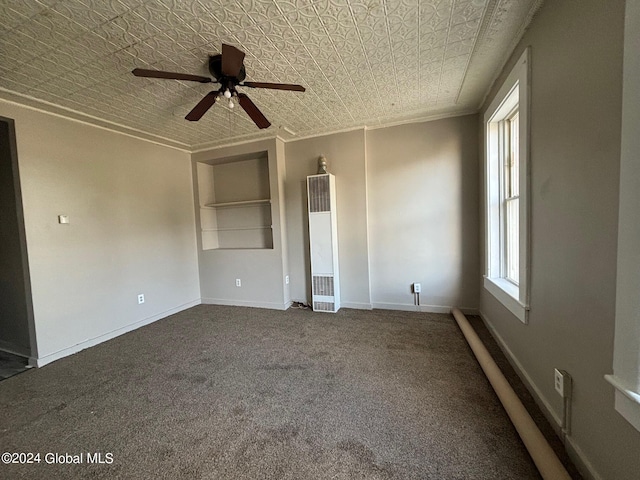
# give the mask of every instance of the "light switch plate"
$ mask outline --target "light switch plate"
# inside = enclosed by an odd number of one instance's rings
[[[58,215],[58,222],[61,224],[69,224],[69,216],[67,215]]]

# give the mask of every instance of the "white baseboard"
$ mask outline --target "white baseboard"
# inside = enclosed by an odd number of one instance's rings
[[[373,303],[372,305],[373,309],[379,309],[396,310],[417,312],[438,313],[450,313],[454,306],[430,305],[397,304],[393,303]],[[480,311],[476,308],[466,307],[456,307],[463,313],[467,315],[478,315]]]
[[[353,309],[366,310],[372,310],[372,307],[373,308],[371,303],[351,302],[341,302],[341,308]]]
[[[510,363],[533,397],[537,404],[560,438],[562,438],[562,421],[560,417],[556,415],[545,397],[528,374],[491,322],[482,311],[479,315],[491,334],[498,344]],[[589,480],[602,480],[602,479],[584,453],[578,446],[570,435],[564,435],[565,447],[569,456],[583,476]]]
[[[238,306],[260,308],[280,310],[285,310],[289,308],[292,304],[292,302],[283,303],[269,302],[260,302],[252,301],[234,300],[214,298],[209,298],[203,297],[201,303],[206,304],[230,306]]]
[[[99,336],[87,340],[72,346],[47,355],[30,360],[30,364],[41,367],[54,361],[73,354],[85,349],[112,339],[121,335],[149,324],[161,319],[192,307],[201,304],[200,298],[157,314],[119,328]]]

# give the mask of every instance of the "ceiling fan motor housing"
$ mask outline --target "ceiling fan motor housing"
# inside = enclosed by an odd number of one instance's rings
[[[222,73],[222,54],[218,54],[209,57],[209,70],[212,76],[219,82],[223,79],[224,75]],[[235,85],[245,80],[246,76],[245,66],[242,65],[241,69],[236,77],[227,77],[230,82],[228,83],[233,83]]]
[[[260,129],[268,128],[271,124],[264,115],[246,94],[237,91],[235,87],[240,86],[254,88],[266,88],[281,90],[306,91],[301,85],[261,82],[250,82],[242,83],[246,77],[246,72],[244,64],[245,53],[235,47],[222,43],[222,53],[209,56],[208,67],[211,74],[220,85],[220,89],[211,91],[204,96],[200,101],[184,118],[190,121],[198,121],[214,104],[219,97],[223,96],[229,99],[229,107],[233,107],[232,98],[236,99],[240,106]],[[169,79],[207,83],[211,83],[211,78],[205,76],[171,72],[160,70],[135,68],[132,72],[135,76],[152,78]]]

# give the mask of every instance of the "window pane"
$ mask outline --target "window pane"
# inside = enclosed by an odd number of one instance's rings
[[[509,171],[510,196],[519,196],[519,117],[519,113],[517,110],[509,119],[509,159],[510,173]]]
[[[506,231],[506,246],[505,251],[506,255],[506,277],[515,284],[519,284],[519,197],[506,200],[506,223],[505,227]]]

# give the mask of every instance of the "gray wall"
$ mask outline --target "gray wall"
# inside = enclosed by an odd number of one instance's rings
[[[47,362],[198,302],[200,297],[197,264],[193,200],[190,159],[187,153],[5,102],[0,102],[0,115],[15,119],[27,243],[30,266],[34,314],[39,358]],[[58,225],[58,214],[70,215],[70,225]],[[138,293],[145,293],[146,303],[137,305]]]
[[[478,181],[478,119],[475,114],[435,121],[371,130],[366,134],[369,210],[369,232],[371,275],[371,294],[375,308],[412,308],[414,300],[410,285],[415,282],[421,283],[420,303],[431,310],[441,307],[455,306],[475,310],[478,305],[477,277],[479,273],[478,248]]]
[[[606,479],[636,479],[640,470],[640,433],[615,412],[613,388],[602,377],[612,371],[615,301],[620,144],[624,1],[562,1],[558,0],[544,4],[514,52],[485,104],[485,109],[513,64],[528,44],[532,46],[531,135],[531,308],[528,326],[522,324],[483,289],[481,293],[481,312],[508,349],[541,400],[556,418],[561,418],[562,402],[553,387],[553,367],[568,370],[574,381],[572,432],[568,440],[569,449],[591,464],[594,471]]]
[[[329,163],[329,171],[336,175],[339,254],[342,306],[354,308],[385,308],[415,310],[410,285],[414,282],[422,283],[421,303],[426,310],[447,311],[452,305],[475,310],[478,306],[478,207],[478,122],[476,114],[448,119],[369,130],[359,130],[286,143],[286,201],[292,300],[306,301],[310,299],[306,193],[305,176],[316,173],[318,156],[325,155]]]
[[[282,149],[277,148],[278,140],[273,139],[193,153],[191,161],[214,164],[227,162],[231,159],[245,159],[256,153],[268,151],[268,170],[272,217],[273,249],[220,249],[202,250],[200,238],[198,242],[198,247],[201,294],[203,303],[239,305],[283,309],[288,307],[288,290],[284,282],[286,263],[283,258],[286,254],[284,227],[280,213],[283,198],[279,174],[285,175],[282,168],[284,161],[280,158]],[[242,287],[236,287],[235,279],[241,279]],[[236,186],[231,184],[231,191],[240,187],[241,181]],[[199,205],[196,191],[195,206]],[[194,185],[198,184],[194,174]],[[198,231],[200,229],[198,212]]]
[[[31,356],[30,322],[32,321],[30,291],[28,279],[26,251],[23,216],[13,124],[10,120],[0,118],[0,277],[0,349],[26,356]]]
[[[285,194],[288,235],[291,300],[310,303],[310,271],[306,185],[306,177],[317,173],[317,160],[322,155],[327,157],[329,173],[335,174],[337,209],[339,262],[342,306],[353,308],[372,308],[369,289],[368,242],[367,238],[366,175],[364,130],[348,132],[290,142],[285,145],[286,171]]]

